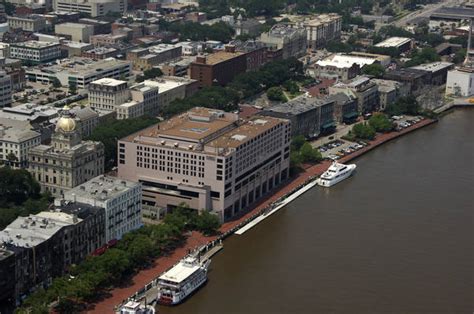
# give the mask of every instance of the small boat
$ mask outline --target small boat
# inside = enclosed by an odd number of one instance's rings
[[[143,305],[139,302],[133,301],[129,301],[124,305],[119,309],[121,310],[117,313],[120,314],[155,314],[155,309],[153,306],[149,305]]]
[[[158,303],[165,305],[175,305],[180,303],[200,287],[207,281],[207,271],[210,263],[209,259],[202,263],[197,257],[191,256],[186,256],[177,264],[158,278]]]
[[[316,181],[318,185],[325,187],[330,187],[351,176],[355,169],[356,169],[356,165],[354,164],[345,165],[334,161],[328,169],[328,170],[323,173]]]

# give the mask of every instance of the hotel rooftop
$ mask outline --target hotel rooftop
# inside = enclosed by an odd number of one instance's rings
[[[253,117],[248,120],[239,120],[238,114],[200,107],[196,107],[187,112],[136,133],[121,140],[126,141],[159,146],[169,146],[186,150],[204,150],[209,153],[216,152],[216,148],[235,148],[281,123],[281,119],[266,117]]]

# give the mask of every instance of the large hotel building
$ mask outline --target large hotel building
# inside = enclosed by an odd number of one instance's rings
[[[187,112],[122,139],[118,143],[118,176],[128,180],[141,182],[143,186],[143,201],[145,206],[172,209],[182,203],[186,203],[190,208],[198,210],[208,210],[216,213],[222,221],[227,220],[242,210],[250,206],[289,177],[289,168],[290,139],[291,133],[289,121],[277,118],[256,116],[248,120],[239,119],[238,114],[203,108],[195,108]]]

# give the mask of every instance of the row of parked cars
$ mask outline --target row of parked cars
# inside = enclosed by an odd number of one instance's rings
[[[336,160],[341,158],[342,157],[360,149],[368,145],[369,144],[363,141],[359,141],[354,143],[353,142],[350,146],[343,148],[339,149],[338,151],[327,156],[328,159]],[[339,140],[335,140],[337,141],[334,141],[319,147],[320,152],[327,152],[327,151],[332,149],[337,148],[344,144],[344,142]]]
[[[395,121],[397,121],[396,123],[397,125],[395,129],[398,131],[400,131],[417,123],[424,119],[423,117],[419,116],[409,119],[403,120],[405,121],[397,122],[402,119],[403,119],[403,116],[394,116],[391,118]]]

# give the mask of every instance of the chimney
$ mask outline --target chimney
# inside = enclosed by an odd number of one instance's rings
[[[196,63],[205,64],[206,64],[206,57],[204,56],[197,56],[196,59]]]

